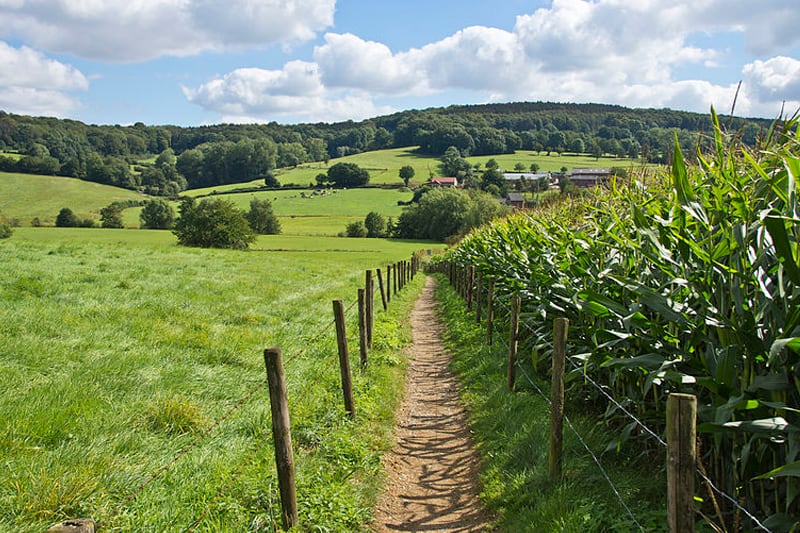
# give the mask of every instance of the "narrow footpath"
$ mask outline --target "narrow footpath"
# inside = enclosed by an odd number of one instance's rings
[[[448,367],[450,358],[441,339],[442,325],[438,318],[433,297],[434,279],[428,276],[421,296],[412,313],[413,342],[404,398],[398,415],[394,447],[384,460],[388,478],[386,490],[379,500],[373,529],[377,532],[425,532],[475,532],[490,531],[487,518],[479,502],[477,482],[478,459],[470,437],[467,414],[460,402],[458,382]]]

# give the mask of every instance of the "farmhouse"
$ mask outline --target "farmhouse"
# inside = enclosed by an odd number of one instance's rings
[[[443,187],[447,188],[458,187],[458,182],[456,177],[442,177],[438,178],[431,178],[430,182],[431,186],[436,187]]]
[[[607,183],[611,175],[611,170],[608,168],[574,168],[570,176],[570,180],[578,187],[585,187],[583,188],[593,187]]]
[[[526,206],[526,202],[524,197],[521,193],[511,192],[507,196],[504,200],[504,204],[516,209],[524,209]]]

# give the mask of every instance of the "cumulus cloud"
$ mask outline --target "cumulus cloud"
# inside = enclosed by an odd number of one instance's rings
[[[69,65],[47,58],[39,52],[27,47],[15,48],[0,40],[0,109],[23,114],[66,116],[69,111],[79,107],[79,102],[68,94],[72,91],[86,91],[89,87],[89,81],[80,71]]]
[[[141,61],[165,55],[184,56],[208,50],[265,45],[280,42],[305,41],[333,23],[335,0],[230,0],[223,2],[212,0],[2,0],[0,4],[0,34],[22,39],[41,49],[104,61]]]
[[[800,23],[796,0],[763,0],[756,11],[748,0],[555,0],[549,6],[518,17],[512,31],[478,26],[466,28],[442,40],[411,50],[393,51],[383,43],[364,40],[355,35],[326,33],[324,43],[314,48],[313,63],[304,64],[314,79],[291,95],[278,92],[277,86],[258,81],[263,77],[273,80],[294,75],[291,62],[282,71],[249,72],[245,90],[232,73],[187,93],[193,101],[209,109],[239,110],[243,113],[313,109],[334,108],[349,118],[363,117],[375,97],[417,96],[453,90],[472,92],[487,101],[538,100],[615,103],[638,107],[671,107],[706,113],[711,105],[727,110],[736,96],[738,78],[715,83],[699,77],[686,79],[687,66],[711,74],[716,66],[730,61],[728,51],[696,45],[719,32],[742,37],[753,54],[785,49],[800,40],[794,29]],[[766,57],[752,62],[739,73],[746,80],[737,100],[737,112],[774,116],[782,101],[798,101],[798,61],[790,57]],[[359,105],[347,115],[344,105]],[[203,97],[213,89],[215,98]]]
[[[309,62],[295,61],[289,63],[281,70],[270,70],[253,68],[239,69],[208,82],[196,89],[184,88],[184,93],[190,101],[222,115],[225,121],[236,122],[264,122],[282,118],[289,118],[310,121],[336,121],[348,119],[363,119],[388,111],[388,108],[379,108],[364,94],[333,91],[323,86],[317,65]]]

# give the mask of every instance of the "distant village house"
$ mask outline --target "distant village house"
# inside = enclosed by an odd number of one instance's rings
[[[456,177],[440,177],[438,178],[431,178],[430,185],[434,187],[442,187],[449,188],[458,187],[458,181]]]
[[[570,176],[571,182],[576,186],[586,188],[598,186],[606,184],[609,180],[611,175],[611,169],[607,168],[574,168]]]
[[[524,209],[526,206],[526,201],[524,197],[521,193],[512,192],[507,194],[507,196],[504,201],[505,205],[507,205],[515,209]]]

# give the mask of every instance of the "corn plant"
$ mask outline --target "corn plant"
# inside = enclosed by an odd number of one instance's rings
[[[572,395],[604,405],[607,422],[618,425],[620,437],[609,449],[636,443],[651,451],[658,446],[582,378],[585,372],[630,411],[656,430],[662,430],[666,394],[684,391],[698,396],[701,467],[721,490],[761,518],[775,531],[788,530],[800,523],[800,417],[800,368],[800,223],[796,181],[800,175],[800,138],[795,118],[776,125],[756,148],[747,148],[724,130],[712,109],[713,136],[696,155],[697,165],[688,166],[676,140],[671,168],[652,175],[643,171],[628,183],[615,183],[606,191],[544,210],[515,216],[471,233],[442,260],[475,266],[484,276],[495,278],[499,293],[518,294],[523,298],[523,319],[532,334],[533,361],[539,371],[546,369],[549,355],[546,339],[553,317],[569,317],[572,359],[578,366],[569,377]],[[704,490],[702,512],[721,529],[734,530],[754,527],[733,505]]]

